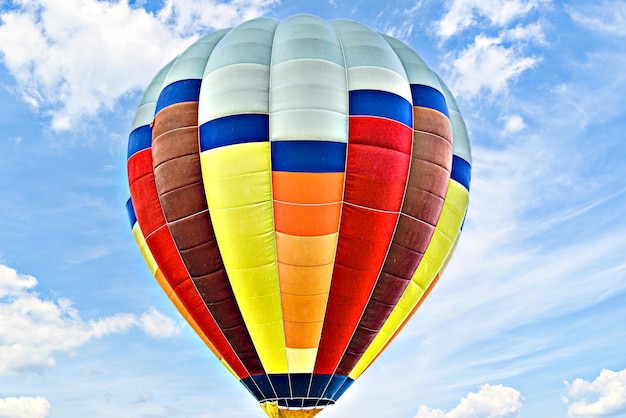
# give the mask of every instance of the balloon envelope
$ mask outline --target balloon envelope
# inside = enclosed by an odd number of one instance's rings
[[[282,21],[262,17],[202,37],[161,70],[148,87],[137,110],[128,144],[128,177],[131,196],[127,205],[135,239],[150,269],[180,312],[229,371],[249,390],[269,416],[311,417],[326,406],[334,403],[387,346],[427,296],[452,253],[464,219],[468,202],[471,160],[467,133],[456,103],[447,88],[414,51],[401,42],[348,20],[326,21],[307,15],[298,15]]]

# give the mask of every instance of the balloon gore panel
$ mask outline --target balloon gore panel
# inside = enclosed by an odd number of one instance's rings
[[[165,66],[152,81],[139,104],[129,137],[127,170],[130,193],[127,209],[135,240],[152,274],[187,321],[216,356],[261,405],[269,417],[311,417],[335,402],[386,348],[414,314],[439,279],[456,246],[468,206],[472,164],[467,130],[452,93],[415,51],[394,38],[377,33],[356,22],[341,20],[330,22],[308,15],[297,15],[282,21],[262,17],[204,36]]]

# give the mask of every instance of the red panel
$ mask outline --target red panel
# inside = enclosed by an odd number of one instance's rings
[[[341,264],[359,271],[372,271],[377,275],[380,270],[380,266],[387,252],[389,244],[385,241],[372,241],[347,235],[342,235],[339,240],[337,249],[336,264]],[[337,267],[333,274],[333,285],[336,278]],[[359,287],[365,284],[359,283]]]
[[[338,245],[327,310],[314,372],[326,374],[334,373],[352,337],[365,309],[382,268],[395,230],[405,190],[408,175],[412,142],[412,129],[398,123],[380,118],[351,116],[346,173],[346,187],[339,233]]]
[[[182,281],[186,280],[189,276],[167,226],[159,229],[147,238],[146,242],[164,276],[173,288],[180,284]]]
[[[342,235],[348,235],[370,241],[384,241],[393,234],[395,228],[396,220],[398,215],[394,213],[376,211],[357,206],[347,204],[343,206],[342,218],[340,228]]]
[[[400,152],[373,145],[349,144],[348,149],[347,173],[351,176],[355,174],[389,182],[406,182],[409,165],[410,154]]]
[[[150,147],[133,155],[128,161],[128,173],[131,196],[139,225],[146,238],[146,242],[161,272],[176,294],[187,312],[199,326],[201,330],[240,378],[244,378],[250,375],[246,369],[209,312],[205,304],[190,279],[166,222],[159,199],[152,166],[152,155]],[[253,352],[249,357],[253,357],[257,354]]]
[[[151,149],[150,148],[146,148],[134,154],[128,159],[127,164],[127,171],[129,184],[131,184],[141,177],[153,173]]]
[[[187,279],[174,289],[175,292],[185,307],[192,316],[201,330],[205,335],[214,345],[240,379],[247,377],[250,375],[244,367],[239,359],[232,349],[210,314],[191,280]]]
[[[349,120],[350,144],[359,144],[372,145],[398,151],[410,155],[412,144],[412,130],[405,125],[396,121],[388,119],[366,116],[351,116]]]
[[[147,237],[160,227],[165,224],[165,221],[159,200],[152,171],[151,156],[150,149],[147,149],[133,155],[128,161],[129,181],[129,185],[131,196],[137,219],[144,237]],[[131,170],[133,174],[131,179]]]

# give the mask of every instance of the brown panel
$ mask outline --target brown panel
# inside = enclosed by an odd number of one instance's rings
[[[452,130],[450,120],[445,115],[438,111],[428,108],[415,106],[413,109],[414,123],[413,127],[415,131],[422,131],[431,133],[447,139],[451,142],[452,140]]]
[[[180,251],[198,246],[204,243],[215,239],[214,233],[208,212],[204,211],[182,219],[169,223],[169,227],[172,234],[174,236],[177,247]]]
[[[153,134],[153,138],[158,138],[162,133],[177,129],[184,127],[193,127],[197,128],[198,124],[198,120],[197,116],[198,112],[198,102],[185,102],[168,106],[160,111],[156,116],[152,126]]]
[[[430,133],[414,131],[413,158],[428,161],[443,167],[450,171],[452,163],[452,143],[447,139]]]
[[[439,218],[441,210],[443,206],[444,199],[423,190],[408,186],[402,210],[402,213],[406,213],[408,215],[421,220],[435,226]]]
[[[185,262],[187,269],[191,277],[198,277],[207,275],[213,273],[222,267],[220,255],[216,240],[212,240],[195,247],[180,251],[182,257]]]
[[[202,303],[196,310],[208,310],[225,337],[249,373],[253,375],[263,374],[264,370],[257,354],[238,307],[219,252],[212,226],[205,195],[200,166],[197,121],[197,103],[181,103],[164,108],[156,117],[154,122],[152,150],[155,181],[164,215],[168,223],[168,227],[189,275],[192,279]]]
[[[426,108],[414,107],[414,137],[412,158],[400,217],[384,264],[366,308],[336,372],[346,376],[354,367],[380,330],[408,285],[420,262],[434,232],[435,226],[440,216],[448,186],[452,161],[452,131],[449,119],[439,112]]]
[[[366,329],[375,330],[379,330],[382,326],[390,314],[396,303],[392,301],[393,304],[389,304],[378,301],[374,299],[371,299],[368,304],[367,308],[366,313],[363,317],[360,325]],[[407,283],[405,280],[405,284]]]
[[[231,288],[224,270],[223,269],[205,276],[192,278],[199,293],[205,301],[215,302],[216,301],[224,300],[233,296]]]
[[[450,174],[448,170],[440,166],[427,161],[414,159],[411,167],[409,181],[409,186],[423,190],[433,194],[441,198],[445,198],[448,186],[449,178]]]
[[[395,233],[393,242],[407,248],[413,249],[413,251],[424,254],[436,227],[421,220],[411,218],[403,214],[400,217]]]
[[[172,222],[199,212],[204,212],[208,209],[204,192],[204,188],[202,183],[196,183],[169,192],[160,196],[161,203],[164,214],[168,222]]]
[[[383,270],[387,273],[407,279],[410,279],[417,268],[424,254],[399,245],[394,242],[391,246],[384,265]]]
[[[153,140],[152,148],[153,163],[153,167],[157,167],[165,161],[187,155],[197,155],[199,151],[198,138],[198,129],[195,127],[188,127],[166,132],[159,137]]]
[[[200,170],[195,169],[200,166],[199,157],[198,153],[193,155],[188,155],[168,160],[157,166],[154,170],[156,182],[158,183],[158,190],[161,195],[184,186],[202,182],[202,176]],[[201,194],[205,195],[203,189]]]

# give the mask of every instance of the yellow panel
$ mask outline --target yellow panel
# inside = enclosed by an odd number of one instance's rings
[[[289,365],[289,369],[290,373],[312,373],[314,367],[317,354],[318,348],[301,349],[287,348],[287,356]]]
[[[221,147],[204,151],[201,154],[201,167],[204,180],[235,176],[264,171],[269,173],[270,167],[269,151],[270,147],[269,142],[252,142]]]
[[[138,223],[135,224],[132,229],[133,236],[139,249],[141,254],[149,268],[149,269],[154,276],[158,267],[156,262],[153,256],[148,247],[142,232]]]
[[[441,216],[437,224],[436,229],[420,264],[407,288],[396,306],[378,334],[350,374],[351,379],[357,379],[383,349],[399,328],[417,305],[425,291],[431,284],[444,265],[456,240],[462,224],[468,201],[468,191],[453,180],[450,181]]]
[[[232,145],[205,151],[200,156],[204,186],[217,242],[237,302],[256,350],[266,372],[271,374],[288,373],[278,275],[272,202],[271,197],[270,150],[269,142],[257,142]]]
[[[266,186],[270,175],[268,170],[238,175],[230,177],[223,177],[212,179],[210,187],[214,190],[208,203],[211,209],[235,208],[248,205],[262,202],[266,202],[270,200],[270,191]]]

